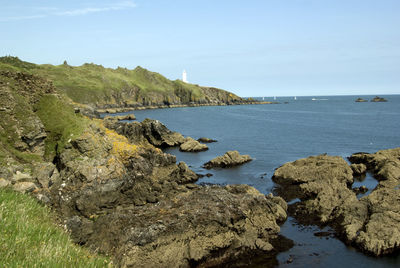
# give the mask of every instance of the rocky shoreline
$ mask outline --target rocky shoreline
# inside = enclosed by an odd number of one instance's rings
[[[177,164],[175,156],[163,153],[159,148],[180,146],[188,140],[179,133],[170,131],[160,121],[147,119],[142,122],[124,122],[108,118],[104,120],[94,120],[82,136],[71,141],[56,158],[55,164],[43,163],[35,166],[31,175],[18,171],[9,180],[1,179],[0,186],[11,186],[16,190],[33,194],[39,200],[55,209],[75,242],[107,255],[113,256],[116,265],[127,267],[211,267],[228,264],[235,267],[245,266],[252,260],[262,259],[264,263],[276,263],[276,254],[287,249],[294,243],[279,235],[280,226],[290,214],[301,224],[316,224],[322,227],[328,225],[334,228],[337,237],[370,255],[379,256],[396,253],[400,247],[399,223],[400,148],[380,151],[375,154],[357,153],[350,156],[351,166],[341,157],[324,155],[310,157],[285,164],[277,169],[272,178],[278,186],[274,195],[263,195],[254,188],[246,185],[233,185],[223,186],[194,184],[200,178],[183,161]],[[372,172],[379,181],[378,185],[369,195],[359,198],[357,190],[352,188],[354,178],[366,172]],[[289,205],[285,203],[296,198],[301,201]],[[244,156],[246,162],[251,158]]]
[[[194,184],[199,177],[182,162],[176,164],[175,156],[163,153],[159,148],[178,145],[185,140],[181,134],[169,130],[157,120],[127,123],[110,120],[100,121],[95,119],[83,135],[73,140],[56,156],[55,164],[49,163],[38,164],[30,175],[19,172],[19,178],[10,183],[18,191],[18,186],[29,184],[31,189],[25,189],[58,213],[61,220],[71,234],[73,241],[101,253],[113,256],[116,266],[134,267],[210,267],[247,260],[243,265],[249,263],[248,256],[264,258],[276,262],[275,257],[282,248],[279,227],[286,219],[287,204],[281,197],[265,196],[252,187],[245,185],[218,186],[214,185],[201,186]]]
[[[177,147],[186,152],[204,151],[208,146],[199,142],[216,142],[205,137],[197,140],[169,130],[160,121],[147,119],[142,122],[122,122],[126,120],[134,120],[134,115],[96,119],[100,112],[91,106],[73,102],[58,92],[51,82],[34,75],[7,71],[0,73],[1,148],[0,187],[10,187],[17,191],[30,194],[57,212],[60,222],[70,233],[74,241],[95,251],[112,256],[115,265],[127,267],[191,267],[246,266],[258,260],[273,265],[277,263],[276,256],[294,243],[280,235],[280,226],[291,214],[299,223],[333,227],[339,238],[367,254],[378,256],[397,253],[400,248],[400,148],[380,151],[374,154],[356,153],[349,158],[351,166],[342,157],[321,155],[286,163],[275,171],[273,179],[278,185],[274,194],[265,195],[249,185],[196,185],[200,176],[192,171],[184,162],[176,163],[176,157],[162,152],[165,147]],[[229,167],[251,161],[250,157],[241,155],[237,152],[227,152],[227,154],[210,161],[209,167]],[[353,186],[354,178],[371,172],[380,183],[369,195],[360,196],[367,189]],[[187,106],[246,104],[262,104],[262,102],[238,101],[223,103],[192,103]],[[105,112],[127,111],[130,107],[117,110],[115,106],[109,106]],[[178,107],[172,104],[145,107],[163,108]],[[294,199],[300,202],[286,204]]]
[[[400,148],[380,151],[374,154],[362,153],[353,154],[349,159],[352,163],[365,166],[379,182],[377,186],[369,195],[358,198],[357,193],[358,188],[352,189],[354,177],[360,174],[353,171],[343,158],[335,156],[320,155],[298,160],[285,164],[277,169],[273,176],[273,181],[280,185],[276,190],[287,202],[296,198],[300,200],[289,206],[289,213],[301,223],[306,224],[315,224],[321,226],[329,225],[335,229],[338,237],[346,243],[354,246],[369,255],[380,256],[397,253],[400,249]]]
[[[176,108],[193,107],[216,106],[244,105],[270,104],[281,104],[277,102],[256,101],[252,101],[242,100],[241,101],[227,102],[220,102],[200,103],[178,104],[173,104],[167,105],[163,104],[149,105],[140,105],[129,107],[123,107],[110,105],[106,107],[96,108],[88,108],[93,110],[97,114],[108,114],[121,113],[133,111],[138,110],[159,109]]]
[[[247,254],[262,254],[272,257],[277,254],[272,242],[279,234],[279,224],[286,220],[286,204],[281,198],[265,196],[252,187],[244,185],[230,186],[201,186],[193,184],[199,177],[182,162],[176,165],[174,156],[163,153],[153,146],[176,146],[181,138],[178,133],[169,131],[159,121],[146,120],[141,123],[116,123],[106,122],[107,127],[116,131],[114,135],[121,135],[127,144],[134,141],[137,147],[132,151],[116,155],[108,155],[108,141],[96,142],[97,146],[89,145],[93,138],[89,136],[76,142],[59,156],[57,164],[62,178],[69,178],[51,186],[49,198],[62,214],[75,242],[114,256],[118,261],[118,266],[135,267],[168,267],[211,266],[220,265],[238,259]],[[88,160],[76,161],[77,156],[89,157]],[[95,127],[94,132],[110,131]],[[101,166],[101,175],[98,173]]]
[[[290,214],[301,224],[316,224],[322,227],[328,225],[334,228],[337,237],[368,254],[379,256],[395,253],[399,250],[400,240],[399,232],[400,148],[381,151],[375,154],[357,153],[350,156],[351,166],[342,157],[323,155],[310,157],[285,164],[277,169],[272,178],[278,185],[274,196],[261,194],[255,188],[245,185],[233,185],[223,186],[194,184],[200,178],[183,161],[177,164],[175,156],[163,153],[159,148],[180,146],[189,140],[179,133],[168,130],[160,121],[147,119],[142,122],[123,122],[110,118],[102,120],[95,119],[83,135],[67,144],[62,152],[57,155],[55,163],[36,164],[31,175],[18,171],[9,180],[1,179],[0,186],[12,186],[15,190],[33,194],[39,200],[55,209],[76,243],[114,257],[118,266],[135,267],[212,267],[220,265],[246,266],[249,262],[248,256],[255,260],[262,258],[264,263],[275,263],[278,252],[289,249],[293,243],[279,235],[280,226]],[[380,182],[370,195],[358,198],[359,190],[351,188],[355,177],[361,175],[371,171]],[[240,164],[249,161],[251,157],[232,152],[237,157],[217,157],[228,167],[224,158],[239,159]],[[285,203],[296,198],[301,201],[289,205]]]

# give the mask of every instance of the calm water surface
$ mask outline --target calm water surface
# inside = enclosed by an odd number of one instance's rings
[[[198,183],[239,184],[249,184],[265,194],[272,192],[274,185],[271,179],[274,169],[289,161],[324,153],[346,157],[356,152],[374,152],[381,150],[400,146],[400,95],[381,96],[389,100],[385,103],[355,103],[354,101],[358,96],[339,96],[315,97],[319,99],[327,99],[312,101],[313,97],[277,98],[283,104],[265,105],[255,105],[162,109],[138,111],[134,112],[139,122],[146,118],[158,119],[170,129],[195,138],[206,137],[218,140],[218,142],[209,144],[209,150],[201,153],[181,153],[176,147],[165,151],[177,156],[177,160],[186,162],[195,172],[203,174],[211,173],[215,176],[202,178]],[[321,230],[313,226],[299,226],[292,217],[281,228],[281,234],[295,241],[295,246],[287,252],[281,253],[278,257],[281,267],[400,267],[400,256],[378,258],[368,257],[345,245],[335,238],[317,237],[312,234]],[[237,168],[204,170],[201,166],[206,162],[230,150],[237,150],[242,154],[250,154],[255,160]],[[357,182],[357,186],[364,185],[370,188],[375,186],[376,182],[371,175],[362,182]],[[293,259],[293,263],[285,264],[289,257]],[[375,96],[361,96],[366,99],[371,99]]]

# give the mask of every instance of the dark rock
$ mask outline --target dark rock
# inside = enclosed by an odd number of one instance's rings
[[[367,102],[369,101],[362,98],[358,98],[354,101],[357,102]]]
[[[243,164],[252,160],[250,156],[248,155],[240,155],[238,151],[227,151],[223,156],[219,156],[204,164],[204,167],[208,169],[215,167],[219,167],[226,168],[234,166]]]
[[[217,140],[211,139],[204,137],[202,137],[197,140],[198,141],[204,143],[210,143],[217,142]]]
[[[360,194],[366,194],[364,193],[368,192],[368,188],[367,187],[363,185],[363,186],[353,188],[353,190],[357,195]]]
[[[320,231],[322,232],[316,232],[315,231],[314,236],[319,237],[330,237],[334,236],[334,234],[330,232]]]
[[[371,101],[372,102],[387,102],[387,100],[378,96],[374,97]]]
[[[350,166],[352,170],[354,175],[356,176],[360,176],[366,173],[367,169],[367,167],[363,164],[359,163],[361,164],[351,164],[351,166]]]
[[[177,146],[183,143],[186,139],[179,133],[170,131],[167,127],[157,120],[146,119],[142,122],[143,134],[151,144],[158,147],[170,147]]]

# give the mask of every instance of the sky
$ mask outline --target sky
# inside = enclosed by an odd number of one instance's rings
[[[58,65],[67,60],[68,64],[76,66],[91,62],[112,68],[119,66],[131,69],[140,66],[161,74],[172,80],[181,79],[183,70],[187,71],[188,82],[195,84],[218,87],[231,91],[243,97],[256,96],[288,96],[390,94],[400,94],[400,0],[253,0],[243,1],[229,0],[132,0],[124,1],[98,0],[94,1],[76,0],[61,1],[41,0],[0,0],[0,56],[11,55],[26,61],[40,64],[47,63]]]

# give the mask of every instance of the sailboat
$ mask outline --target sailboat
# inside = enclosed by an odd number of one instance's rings
[[[294,100],[297,100],[297,97],[295,95]]]
[[[276,100],[276,96],[274,96],[274,100]]]

